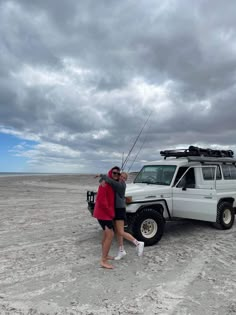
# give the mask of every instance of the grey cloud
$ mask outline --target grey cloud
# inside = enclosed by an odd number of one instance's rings
[[[14,69],[20,68],[22,64],[36,64],[49,66],[53,66],[58,65],[59,61],[58,57],[50,51],[50,46],[45,43],[43,37],[41,33],[41,27],[44,25],[37,25],[37,22],[35,22],[31,15],[23,16],[25,12],[21,12],[17,7],[10,10],[6,10],[5,17],[4,15],[5,9],[0,13],[1,19],[0,23],[1,27],[0,37],[2,40],[2,45],[4,50],[4,54],[8,56],[6,58],[10,59],[11,57]]]
[[[236,90],[235,85],[236,70],[235,43],[236,30],[234,13],[236,9],[235,1],[222,2],[217,0],[213,2],[199,1],[134,1],[88,1],[23,1],[1,1],[0,20],[0,125],[24,133],[29,132],[38,136],[41,142],[62,145],[73,150],[81,151],[83,162],[89,167],[89,161],[103,160],[99,154],[100,149],[114,160],[113,152],[117,152],[119,158],[123,151],[128,152],[153,107],[152,115],[139,144],[148,136],[138,159],[151,159],[158,156],[159,148],[181,144],[201,143],[205,144],[234,145],[234,128]],[[150,98],[146,101],[132,89],[132,82],[139,77],[149,86],[163,87],[170,80],[171,85],[166,96],[155,102]],[[37,82],[38,79],[26,78],[23,70],[26,66],[47,76],[54,74],[68,81],[51,83]],[[83,73],[70,72],[64,60],[72,60]],[[156,107],[159,101],[167,103],[166,107]],[[203,107],[209,102],[209,108]],[[104,168],[107,162],[101,162]]]

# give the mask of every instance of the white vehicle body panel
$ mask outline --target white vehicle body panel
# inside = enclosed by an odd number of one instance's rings
[[[236,180],[223,179],[225,178],[216,179],[216,171],[217,167],[221,167],[221,163],[217,163],[204,165],[198,162],[190,162],[185,158],[170,158],[165,160],[156,161],[145,164],[145,166],[169,166],[176,166],[176,170],[170,183],[168,186],[155,184],[139,183],[127,184],[126,196],[132,197],[132,203],[127,204],[127,213],[134,213],[143,207],[150,206],[160,205],[164,208],[163,216],[166,218],[172,217],[193,219],[214,222],[216,221],[218,203],[223,199],[231,200],[233,207],[236,207]],[[193,169],[195,180],[195,184],[194,188],[186,188],[178,187],[178,184],[188,171],[189,169]],[[215,180],[204,180],[203,175],[203,168],[210,169],[214,169]],[[186,168],[186,171],[178,181],[175,180],[180,167]]]
[[[194,189],[188,188],[185,192],[180,188],[173,187],[173,216],[175,217],[192,219],[208,221],[214,222],[216,220],[217,198],[216,191],[211,189]]]

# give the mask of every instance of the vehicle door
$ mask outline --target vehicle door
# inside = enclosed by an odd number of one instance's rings
[[[172,213],[174,217],[194,219],[215,222],[216,218],[217,205],[216,186],[216,167],[213,166],[214,170],[214,180],[211,185],[203,187],[199,185],[197,180],[199,177],[200,172],[202,172],[202,168],[208,168],[208,166],[190,166],[184,173],[180,179],[177,183],[173,188],[173,211]],[[212,171],[212,165],[211,168]]]

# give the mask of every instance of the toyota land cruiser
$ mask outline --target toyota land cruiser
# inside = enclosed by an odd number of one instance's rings
[[[221,229],[230,229],[233,225],[235,216],[236,198],[236,160],[233,156],[233,151],[229,150],[219,150],[205,149],[191,146],[187,149],[181,150],[167,150],[159,152],[165,159],[145,164],[131,184],[127,184],[126,193],[126,207],[128,222],[128,229],[139,241],[144,241],[146,246],[155,244],[160,240],[163,234],[166,221],[178,219],[192,219],[212,222],[217,227]],[[88,207],[91,212],[94,206],[96,192],[88,191],[87,196]]]

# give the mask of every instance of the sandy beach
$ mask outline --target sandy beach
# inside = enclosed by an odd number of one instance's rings
[[[218,230],[207,223],[187,220],[167,223],[163,238],[157,245],[145,248],[144,257],[137,257],[133,244],[125,243],[127,255],[123,260],[114,262],[115,270],[106,270],[99,267],[101,230],[95,219],[91,217],[87,209],[86,191],[97,188],[97,180],[91,175],[60,175],[46,176],[0,177],[0,314],[67,315],[146,314],[169,314],[180,315],[219,314],[223,315],[236,314],[236,223],[231,230],[224,231]],[[117,248],[115,239],[110,253],[115,255]]]

